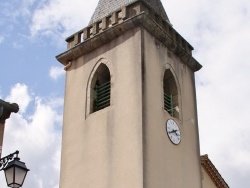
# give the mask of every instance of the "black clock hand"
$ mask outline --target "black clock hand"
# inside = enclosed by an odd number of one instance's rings
[[[169,132],[169,134],[174,133],[178,136],[180,135],[178,134],[177,133],[178,130],[173,130]]]
[[[177,132],[175,131],[177,130],[173,130],[169,132],[169,134]]]

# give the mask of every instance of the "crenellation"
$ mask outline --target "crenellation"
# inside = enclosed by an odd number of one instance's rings
[[[118,23],[122,23],[123,22],[122,15],[122,9],[120,12],[119,10],[117,14],[118,16]]]
[[[65,54],[71,54],[74,50],[74,57],[80,56],[80,54],[88,52],[93,50],[121,35],[127,31],[135,27],[140,25],[142,26],[151,33],[167,47],[171,51],[181,58],[180,59],[192,69],[196,71],[200,69],[201,67],[197,61],[193,60],[192,53],[193,47],[177,32],[175,30],[169,22],[163,20],[161,21],[162,25],[156,22],[156,20],[151,17],[145,12],[143,12],[136,16],[130,17],[131,15],[129,14],[128,18],[124,20],[120,20],[112,26],[112,19],[118,20],[119,15],[121,15],[121,10],[113,14],[102,19],[102,21],[97,22],[87,27],[66,39],[68,43],[68,53],[67,51],[63,54],[60,55],[62,62],[71,60],[71,56]],[[127,8],[128,13],[136,7],[132,6]],[[70,50],[81,44],[80,51],[78,50],[80,49]]]
[[[150,15],[152,13],[152,9],[149,9],[151,8],[143,4],[140,6],[142,6],[141,11],[147,13],[145,14]]]
[[[128,17],[130,18],[135,16],[138,15],[140,10],[138,4],[133,4],[129,6],[128,9],[129,10],[128,13]]]
[[[182,39],[183,38],[179,35],[177,35],[177,42],[179,45],[180,46],[183,48]]]
[[[184,50],[189,54],[192,55],[192,51],[193,49],[191,45],[189,45],[189,43],[183,38],[182,37],[182,42]]]
[[[186,51],[188,50],[187,47],[186,42],[182,37],[181,41],[183,49]]]
[[[149,8],[149,12],[148,14],[154,21],[155,19],[155,11]]]
[[[155,20],[159,26],[160,25],[163,29],[162,19],[161,16],[155,13]]]
[[[176,41],[175,33],[173,28],[171,26],[169,29],[169,33],[168,33],[174,42],[175,41]]]
[[[95,22],[99,21],[104,17],[105,17],[118,10],[122,8],[120,7],[127,7],[133,5],[143,4],[143,6],[146,6],[158,13],[164,20],[169,20],[165,11],[160,1],[148,0],[123,0],[113,1],[107,0],[103,0],[99,2],[97,7],[94,13],[93,14],[91,19],[89,23],[90,25],[94,23]],[[142,9],[143,7],[141,6],[136,8],[138,9],[138,12],[136,13],[139,13],[143,11]]]
[[[112,26],[118,23],[118,12],[114,12],[113,14],[112,12],[111,20],[111,24]]]
[[[169,29],[170,25],[168,24],[169,23],[163,20],[162,21],[162,28],[168,33],[169,33]]]
[[[121,9],[121,16],[122,20],[124,20],[128,18],[128,15],[127,6],[123,6]]]
[[[101,32],[103,31],[102,22],[97,22],[98,31]]]
[[[102,31],[106,30],[108,27],[108,17],[104,17],[101,22],[102,24]]]
[[[134,6],[134,10],[136,11],[136,15],[141,14],[139,13],[143,12],[144,8],[143,10],[143,6],[141,2],[136,2],[133,4],[131,5]]]
[[[81,31],[77,33],[76,33],[74,37],[76,38],[74,38],[75,42],[75,46],[76,45],[82,42],[81,38],[82,32]]]
[[[124,22],[127,19],[135,16],[143,12],[147,13],[153,19],[154,19],[162,28],[164,24],[168,25],[166,21],[151,8],[150,8],[148,4],[145,4],[141,2],[136,2],[134,3],[133,3],[128,6],[124,6],[120,9],[105,17],[101,20],[90,25],[87,28],[83,29],[84,36],[83,41],[78,39],[78,31],[76,35],[72,36],[70,36],[74,38],[72,42],[72,40],[65,40],[68,42],[67,49],[69,49],[82,42],[102,32],[108,28],[110,28],[116,25],[116,24],[120,24]]]
[[[187,43],[190,54],[192,55],[192,51],[195,49],[188,43]]]
[[[93,36],[94,36],[99,33],[98,23],[96,22],[94,23],[92,29],[93,27],[92,32]]]
[[[84,40],[84,41],[88,39],[89,37],[88,28],[84,28],[83,30],[84,36],[83,34]]]
[[[89,27],[89,36],[90,38],[93,37],[93,25]]]
[[[67,49],[69,49],[73,47],[74,45],[74,36],[67,38],[66,42],[67,40]]]
[[[107,28],[113,27],[112,26],[112,16],[108,16],[107,19]]]
[[[67,43],[67,49],[69,50],[73,48],[77,45],[88,40],[92,39],[91,43],[91,47],[88,51],[96,46],[96,47],[100,46],[110,40],[122,34],[131,28],[138,24],[142,24],[145,28],[155,35],[159,40],[169,48],[169,50],[173,52],[179,56],[185,63],[189,62],[190,58],[189,56],[192,56],[193,47],[174,29],[169,21],[164,19],[158,14],[156,13],[154,9],[150,8],[149,5],[142,2],[136,2],[127,6],[123,6],[118,10],[96,22],[83,29],[71,36],[66,39]],[[141,14],[145,14],[152,19],[146,19],[140,20],[140,18],[135,18]],[[106,33],[106,38],[103,38],[103,35],[99,35],[104,32]],[[127,21],[135,17],[134,21],[130,22]],[[108,35],[105,31],[109,30]],[[127,22],[129,23],[125,24]]]

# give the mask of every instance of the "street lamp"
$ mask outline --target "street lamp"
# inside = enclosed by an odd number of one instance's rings
[[[22,187],[23,183],[27,173],[29,170],[24,163],[20,161],[20,158],[18,158],[19,151],[17,151],[1,159],[0,160],[0,171],[3,170],[4,170],[7,183],[8,187],[17,188]]]

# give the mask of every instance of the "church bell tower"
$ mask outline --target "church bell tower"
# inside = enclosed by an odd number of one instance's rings
[[[61,165],[60,188],[166,188],[201,188],[201,177],[199,143],[194,73],[200,69],[201,65],[193,58],[192,53],[193,48],[172,26],[160,0],[100,0],[88,26],[67,38],[67,51],[57,56],[58,61],[65,66],[66,76]]]

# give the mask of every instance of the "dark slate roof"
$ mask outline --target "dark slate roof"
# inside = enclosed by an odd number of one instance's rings
[[[97,21],[102,19],[103,17],[107,16],[113,12],[119,9],[123,6],[125,6],[133,3],[137,1],[143,1],[147,4],[159,14],[164,19],[169,21],[169,20],[166,13],[164,8],[161,2],[161,0],[99,0],[98,4],[92,17],[89,23],[90,24],[92,24]]]

